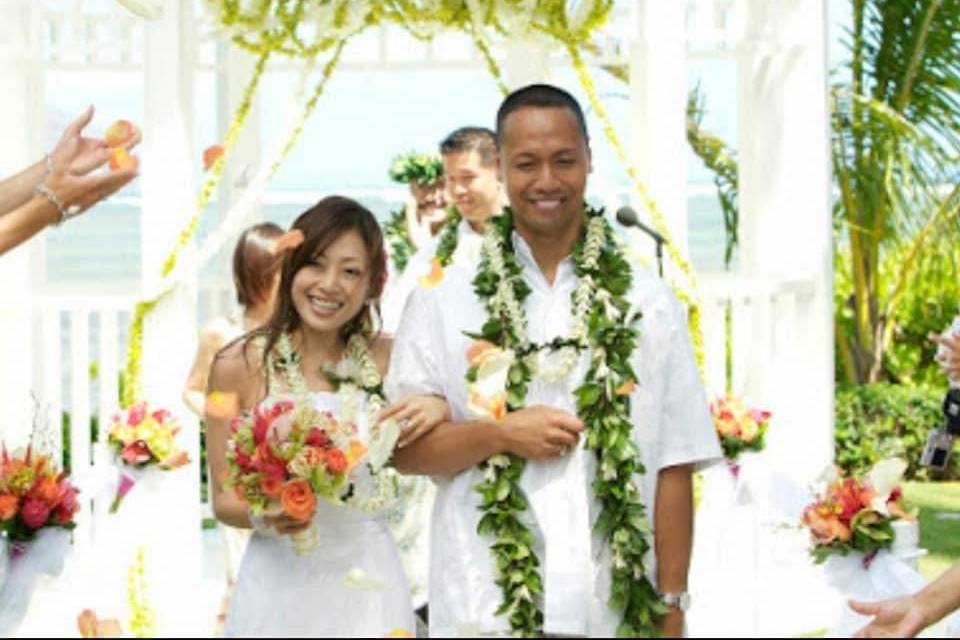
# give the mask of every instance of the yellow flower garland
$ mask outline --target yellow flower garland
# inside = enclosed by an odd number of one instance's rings
[[[143,638],[155,637],[157,631],[155,614],[149,604],[146,580],[144,547],[138,546],[134,559],[128,571],[127,582],[127,596],[130,613],[130,620],[129,625],[131,633],[134,637]]]

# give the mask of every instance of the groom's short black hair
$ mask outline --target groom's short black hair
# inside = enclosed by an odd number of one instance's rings
[[[513,91],[503,101],[498,110],[496,122],[496,133],[498,145],[502,144],[506,118],[513,112],[525,107],[548,107],[569,109],[573,113],[585,141],[589,144],[589,139],[584,114],[577,100],[568,92],[558,87],[547,84],[532,84]]]

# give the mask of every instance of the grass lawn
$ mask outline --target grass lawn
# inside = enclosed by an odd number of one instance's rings
[[[960,560],[960,482],[907,482],[903,484],[905,497],[910,507],[918,509],[920,536],[920,547],[928,550],[928,554],[919,560],[919,571],[928,579],[934,579],[955,561]]]

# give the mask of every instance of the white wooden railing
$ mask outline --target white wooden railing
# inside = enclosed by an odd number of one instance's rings
[[[107,464],[105,447],[93,447],[90,430],[79,426],[89,424],[92,416],[99,418],[99,440],[104,443],[109,418],[118,406],[118,381],[125,353],[127,329],[135,300],[132,295],[96,296],[60,295],[41,295],[33,302],[37,335],[35,347],[34,386],[37,401],[48,426],[49,449],[59,456],[63,447],[69,448],[72,471],[78,477],[95,472],[98,465]],[[778,374],[766,365],[770,355],[782,342],[791,340],[790,319],[810,293],[810,285],[795,282],[777,283],[727,274],[705,274],[700,277],[700,294],[705,344],[707,389],[710,396],[723,393],[725,384],[725,307],[730,303],[733,317],[732,347],[733,353],[732,389],[760,403],[769,401],[763,397],[764,385],[774,383]],[[203,287],[198,304],[198,325],[233,308],[232,291],[229,281]],[[69,416],[71,426],[69,443],[60,441],[60,412]],[[83,510],[78,524],[80,533],[89,525],[88,516],[94,509]],[[209,503],[202,508],[205,516],[210,514]],[[179,386],[187,378],[185,372],[182,380],[170,381]],[[91,376],[91,365],[96,365],[96,376]]]

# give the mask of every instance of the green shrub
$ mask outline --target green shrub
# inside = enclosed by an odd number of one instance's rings
[[[865,472],[878,460],[894,455],[904,458],[909,464],[905,479],[930,479],[930,471],[919,466],[919,459],[930,430],[943,424],[942,403],[945,390],[927,387],[907,387],[884,382],[838,389],[835,406],[835,459],[837,464],[848,473],[857,474]],[[936,476],[943,479],[960,478],[959,456],[953,455],[947,473]]]

